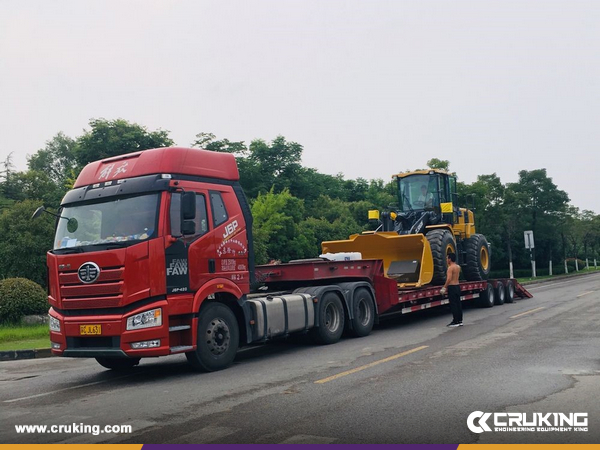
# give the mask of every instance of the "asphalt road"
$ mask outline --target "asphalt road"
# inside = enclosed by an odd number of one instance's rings
[[[241,351],[233,367],[217,373],[203,374],[191,372],[182,356],[145,360],[133,371],[123,374],[103,369],[93,360],[54,358],[0,363],[0,443],[501,443],[600,443],[600,274],[563,281],[540,284],[529,288],[535,297],[488,309],[466,308],[464,328],[447,329],[449,310],[431,311],[385,321],[366,338],[347,338],[334,345],[317,347],[301,341],[277,343]],[[493,412],[586,412],[589,416],[588,431],[552,432],[470,432],[466,419],[472,411]],[[132,434],[16,434],[15,424],[68,425],[73,423],[95,425],[132,425]]]

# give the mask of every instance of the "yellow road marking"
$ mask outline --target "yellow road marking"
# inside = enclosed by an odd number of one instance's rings
[[[383,363],[391,361],[410,354],[424,349],[429,347],[427,346],[421,346],[416,348],[376,361],[344,372],[339,373],[335,375],[322,379],[318,380],[313,383],[317,384],[321,384],[338,379],[339,378],[367,369]]]
[[[527,311],[524,312],[510,317],[512,319],[517,318],[524,315],[539,311],[543,309],[545,309],[545,307],[541,307],[537,308]]]
[[[579,298],[592,293],[595,291],[589,291],[578,295],[577,296],[576,298]]]

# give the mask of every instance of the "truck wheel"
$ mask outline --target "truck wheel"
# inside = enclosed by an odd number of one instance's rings
[[[96,360],[100,365],[106,368],[118,371],[130,369],[139,364],[141,358],[119,358],[101,357],[97,357]]]
[[[488,283],[486,288],[480,292],[480,296],[478,302],[478,307],[488,308],[493,307],[495,302],[494,301],[495,294],[494,289],[492,285]]]
[[[220,303],[210,303],[200,309],[200,315],[198,323],[197,340],[197,350],[185,353],[189,363],[195,370],[209,372],[225,369],[231,365],[236,355],[239,344],[239,332],[237,320],[231,309]]]
[[[318,305],[319,317],[318,326],[312,329],[310,333],[313,340],[319,344],[326,345],[336,343],[341,337],[344,330],[344,324],[345,318],[343,305],[339,297],[334,292],[327,292],[320,300]]]
[[[505,302],[505,287],[502,281],[498,281],[496,285],[495,292],[495,305],[503,305]]]
[[[447,253],[456,253],[456,245],[453,234],[449,230],[443,229],[445,230],[434,230],[427,233],[426,237],[429,242],[431,249],[433,260],[434,271],[432,281],[432,285],[442,285],[446,282],[447,268]]]
[[[361,337],[369,335],[373,327],[375,319],[375,309],[372,295],[367,288],[359,288],[354,292],[353,301],[353,309],[352,330],[351,332],[354,336]]]
[[[506,292],[505,298],[505,302],[508,303],[512,303],[514,302],[514,298],[515,292],[514,283],[511,279],[506,282],[505,289],[505,294]]]
[[[488,279],[491,267],[491,261],[489,247],[486,238],[480,234],[475,234],[464,241],[465,255],[464,274],[466,281],[480,281]]]

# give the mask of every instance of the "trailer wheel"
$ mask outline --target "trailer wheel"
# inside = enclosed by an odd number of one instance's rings
[[[514,301],[515,292],[514,283],[511,279],[506,282],[505,289],[505,294],[506,292],[505,298],[505,302],[508,303],[513,303]]]
[[[333,292],[327,292],[320,300],[318,304],[318,309],[319,315],[318,326],[314,328],[310,331],[311,336],[314,341],[319,344],[326,345],[336,343],[341,337],[344,330],[344,326],[345,318],[343,305],[339,297]]]
[[[486,289],[482,290],[480,293],[478,304],[478,307],[489,308],[494,306],[495,295],[494,289],[492,285],[488,283]]]
[[[442,285],[445,283],[447,274],[447,253],[456,253],[456,243],[453,235],[447,228],[442,230],[433,230],[427,233],[426,237],[429,242],[433,260],[433,272],[432,285]]]
[[[361,337],[369,335],[373,327],[375,319],[375,310],[373,298],[368,289],[364,288],[359,288],[354,292],[353,301],[353,310],[352,329],[351,333],[357,337]]]
[[[218,303],[208,303],[205,307],[201,308],[198,324],[197,339],[197,350],[185,353],[189,363],[195,370],[209,372],[225,369],[231,365],[236,355],[239,344],[239,330],[237,321],[232,311],[225,305]]]
[[[480,234],[474,234],[469,238],[464,241],[465,256],[464,267],[464,276],[467,281],[480,281],[488,279],[491,267],[491,261],[489,247],[486,238]]]
[[[505,302],[505,294],[506,292],[505,287],[502,281],[497,281],[495,292],[495,304],[498,305],[503,305]]]
[[[139,364],[141,358],[119,358],[101,357],[97,357],[96,360],[99,364],[105,368],[117,371],[122,371],[130,369]]]

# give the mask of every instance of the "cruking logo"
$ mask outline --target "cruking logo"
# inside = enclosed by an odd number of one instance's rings
[[[187,275],[188,271],[188,263],[187,259],[173,259],[167,269],[167,276],[180,275]]]

